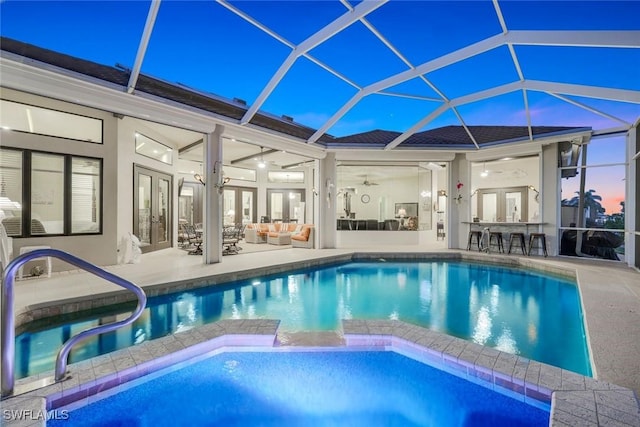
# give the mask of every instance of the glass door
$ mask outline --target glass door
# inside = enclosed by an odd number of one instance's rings
[[[256,210],[255,199],[256,189],[251,189],[249,190],[242,190],[241,200],[242,202],[242,224],[244,225],[256,222]]]
[[[477,210],[480,220],[484,222],[526,222],[528,219],[528,214],[527,195],[528,187],[513,187],[511,188],[478,189],[478,201]]]
[[[305,219],[305,197],[305,190],[301,189],[267,189],[267,212],[271,222],[281,221],[284,222],[293,222],[304,223]]]
[[[223,217],[225,226],[240,224],[244,225],[257,222],[256,218],[257,214],[257,207],[255,203],[257,192],[256,188],[234,187],[225,186],[223,199],[224,199]]]
[[[142,252],[144,253],[167,248],[171,246],[171,233],[172,223],[171,218],[172,176],[136,165],[134,165],[134,234],[140,239]]]

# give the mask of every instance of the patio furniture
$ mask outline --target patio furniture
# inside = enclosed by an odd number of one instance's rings
[[[237,245],[240,239],[242,228],[243,227],[232,226],[223,228],[222,242],[223,248],[222,255],[233,255],[237,254],[241,248]]]
[[[291,233],[285,232],[273,232],[268,234],[267,239],[267,243],[275,245],[287,245],[291,244]]]
[[[469,231],[468,238],[467,250],[470,250],[473,243],[474,239],[477,246],[477,249],[480,250],[480,241],[482,237],[482,231],[473,230]]]
[[[492,231],[490,232],[489,233],[489,249],[491,249],[491,247],[496,247],[498,248],[498,252],[503,253],[504,253],[504,246],[503,241],[502,232]]]
[[[525,237],[524,233],[520,233],[519,232],[515,233],[511,233],[510,236],[508,253],[512,253],[511,252],[513,245],[513,243],[518,243],[522,251],[522,254],[525,255],[526,253]]]
[[[307,248],[309,249],[314,247],[314,237],[315,233],[314,231],[315,227],[311,225],[306,225],[302,227],[300,232],[291,235],[291,243],[292,247],[303,248]]]
[[[534,243],[538,243],[537,249],[542,249],[544,256],[547,257],[548,255],[546,247],[546,233],[531,233],[529,241],[529,247],[527,255],[531,255],[531,251],[534,247]]]
[[[258,244],[267,242],[267,235],[269,231],[269,223],[260,223],[258,224],[248,224],[245,229],[244,233],[245,237],[245,242],[250,243]]]
[[[189,243],[189,248],[194,247],[187,253],[190,255],[202,255],[202,245],[203,241],[201,232],[197,232],[195,226],[188,224],[183,225],[183,229],[186,234],[188,243]]]

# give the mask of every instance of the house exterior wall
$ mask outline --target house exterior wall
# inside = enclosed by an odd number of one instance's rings
[[[117,263],[116,241],[117,219],[115,212],[119,210],[118,189],[118,167],[117,120],[111,113],[18,91],[6,88],[0,88],[0,98],[17,102],[85,116],[103,120],[103,143],[99,144],[20,132],[2,131],[2,146],[64,154],[69,154],[103,159],[102,194],[102,234],[92,235],[48,236],[13,239],[13,250],[14,256],[18,255],[22,246],[48,246],[71,253],[97,265],[112,265]],[[53,260],[53,271],[74,269],[75,267],[59,260]]]
[[[158,171],[173,176],[172,221],[172,246],[177,245],[177,221],[173,221],[178,208],[178,180],[177,176],[179,165],[177,161],[178,149],[174,143],[150,127],[145,126],[144,121],[126,117],[117,120],[118,170],[117,181],[119,208],[114,214],[117,218],[117,239],[119,262],[123,262],[124,248],[128,241],[128,234],[133,232],[133,202],[134,164]],[[174,149],[173,158],[173,163],[170,165],[143,155],[137,154],[135,148],[135,132],[140,132],[146,136]]]

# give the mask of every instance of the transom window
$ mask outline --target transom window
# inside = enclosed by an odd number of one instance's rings
[[[103,124],[102,120],[70,113],[4,100],[0,100],[0,108],[3,112],[0,116],[0,125],[3,129],[62,138],[79,141],[94,143],[103,143]]]

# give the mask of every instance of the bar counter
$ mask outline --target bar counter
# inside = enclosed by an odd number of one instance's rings
[[[525,234],[529,234],[529,227],[534,227],[531,232],[538,232],[541,226],[547,224],[543,222],[485,222],[483,221],[479,222],[475,222],[463,221],[462,224],[469,224],[472,230],[474,225],[482,229],[487,227],[493,231],[501,231],[509,233],[512,232],[523,232],[523,226]]]

